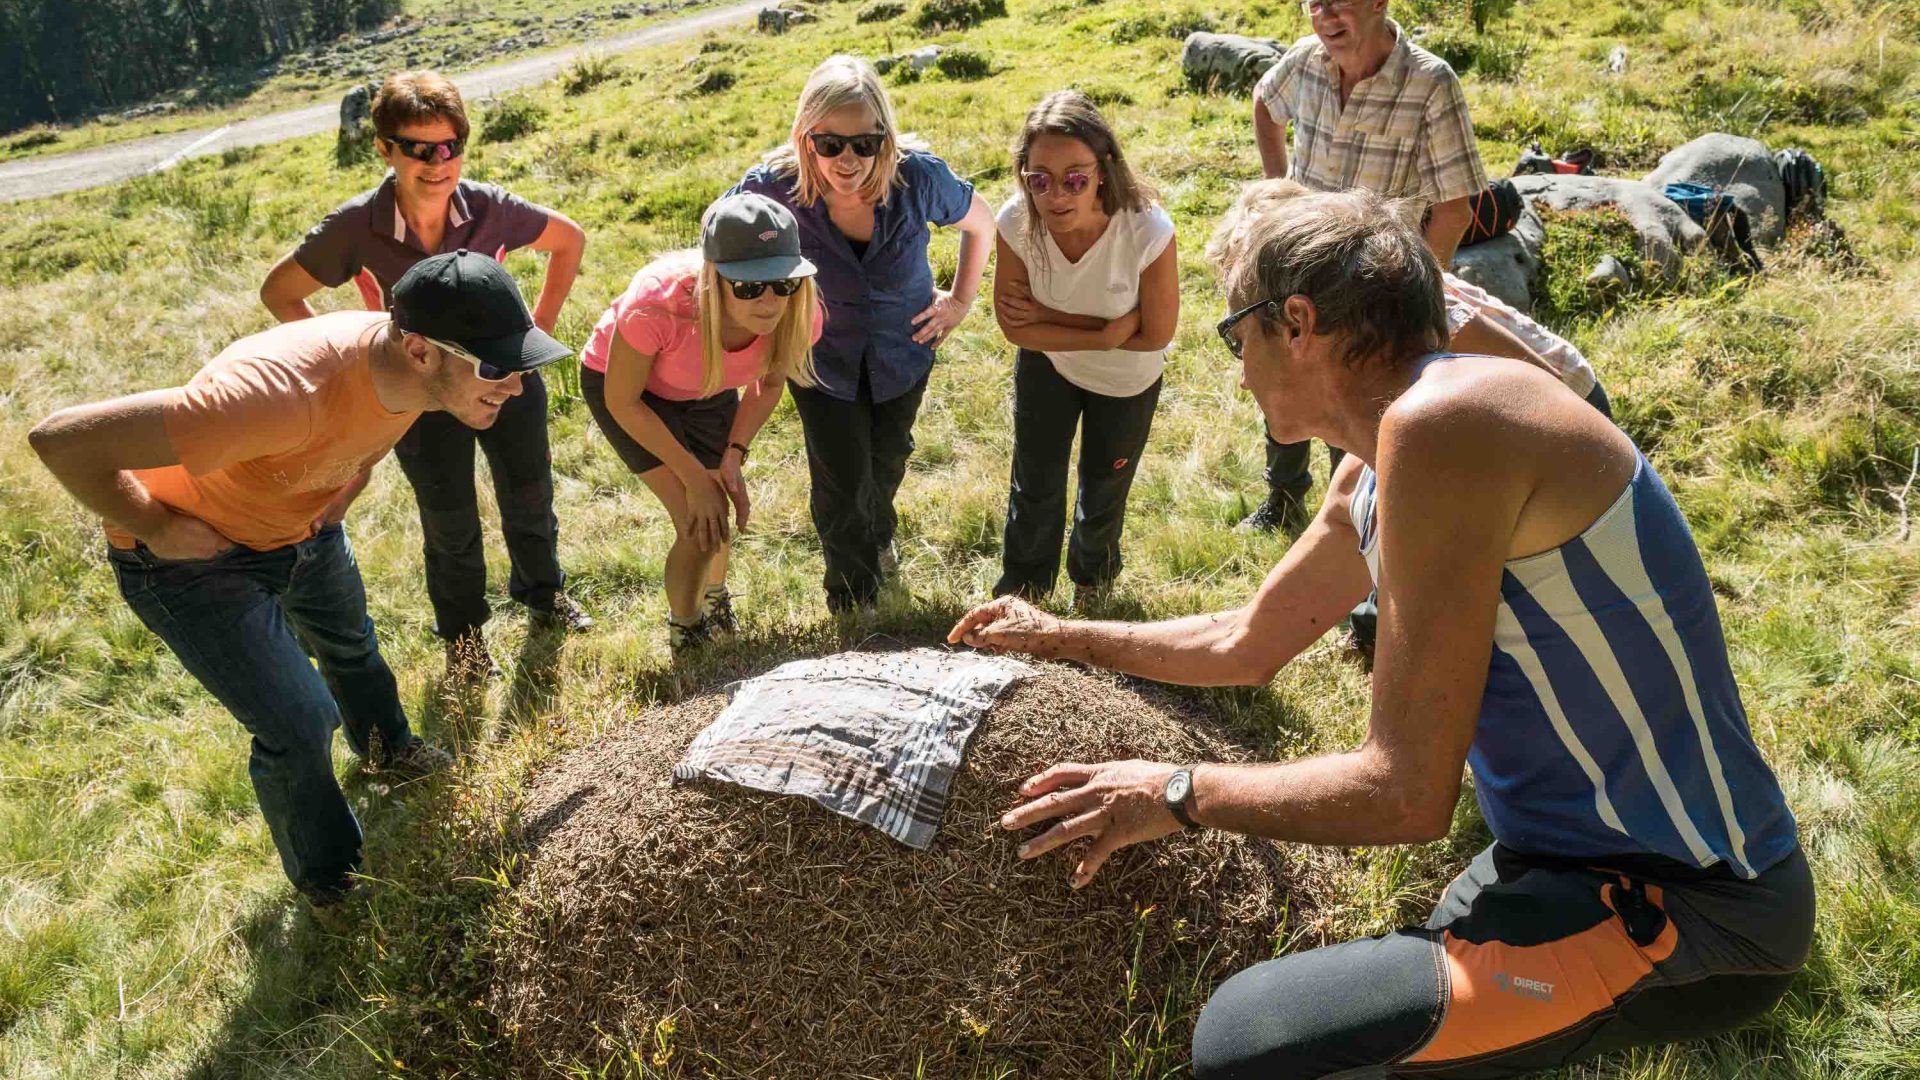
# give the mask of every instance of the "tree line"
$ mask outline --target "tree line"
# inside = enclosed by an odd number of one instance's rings
[[[103,109],[127,106],[200,79],[265,62],[353,30],[367,28],[399,12],[403,0],[0,0],[0,132],[43,121],[75,121]]]

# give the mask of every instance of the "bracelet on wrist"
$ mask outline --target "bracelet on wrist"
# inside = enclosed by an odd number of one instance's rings
[[[743,463],[749,455],[749,449],[747,445],[737,442],[728,442],[728,448],[739,451]]]

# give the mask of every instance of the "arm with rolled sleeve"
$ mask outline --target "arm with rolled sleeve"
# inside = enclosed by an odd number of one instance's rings
[[[1459,242],[1471,218],[1471,200],[1489,184],[1480,158],[1464,94],[1456,77],[1449,76],[1427,103],[1424,120],[1426,138],[1421,141],[1421,155],[1418,165],[1423,191],[1432,202],[1425,231],[1426,241],[1443,268],[1449,266]]]

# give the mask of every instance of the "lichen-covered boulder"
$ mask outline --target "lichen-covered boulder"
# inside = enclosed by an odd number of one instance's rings
[[[1189,86],[1199,89],[1228,93],[1248,91],[1284,54],[1285,46],[1272,38],[1252,38],[1239,35],[1196,32],[1186,38],[1181,55],[1181,68]]]

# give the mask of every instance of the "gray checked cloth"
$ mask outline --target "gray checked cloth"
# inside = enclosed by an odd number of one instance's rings
[[[845,653],[789,663],[735,686],[731,702],[696,738],[672,773],[676,782],[708,777],[771,793],[804,796],[835,812],[874,827],[915,849],[928,849],[942,819],[952,781],[972,732],[999,696],[1035,669],[1011,659],[925,648],[893,653]]]

